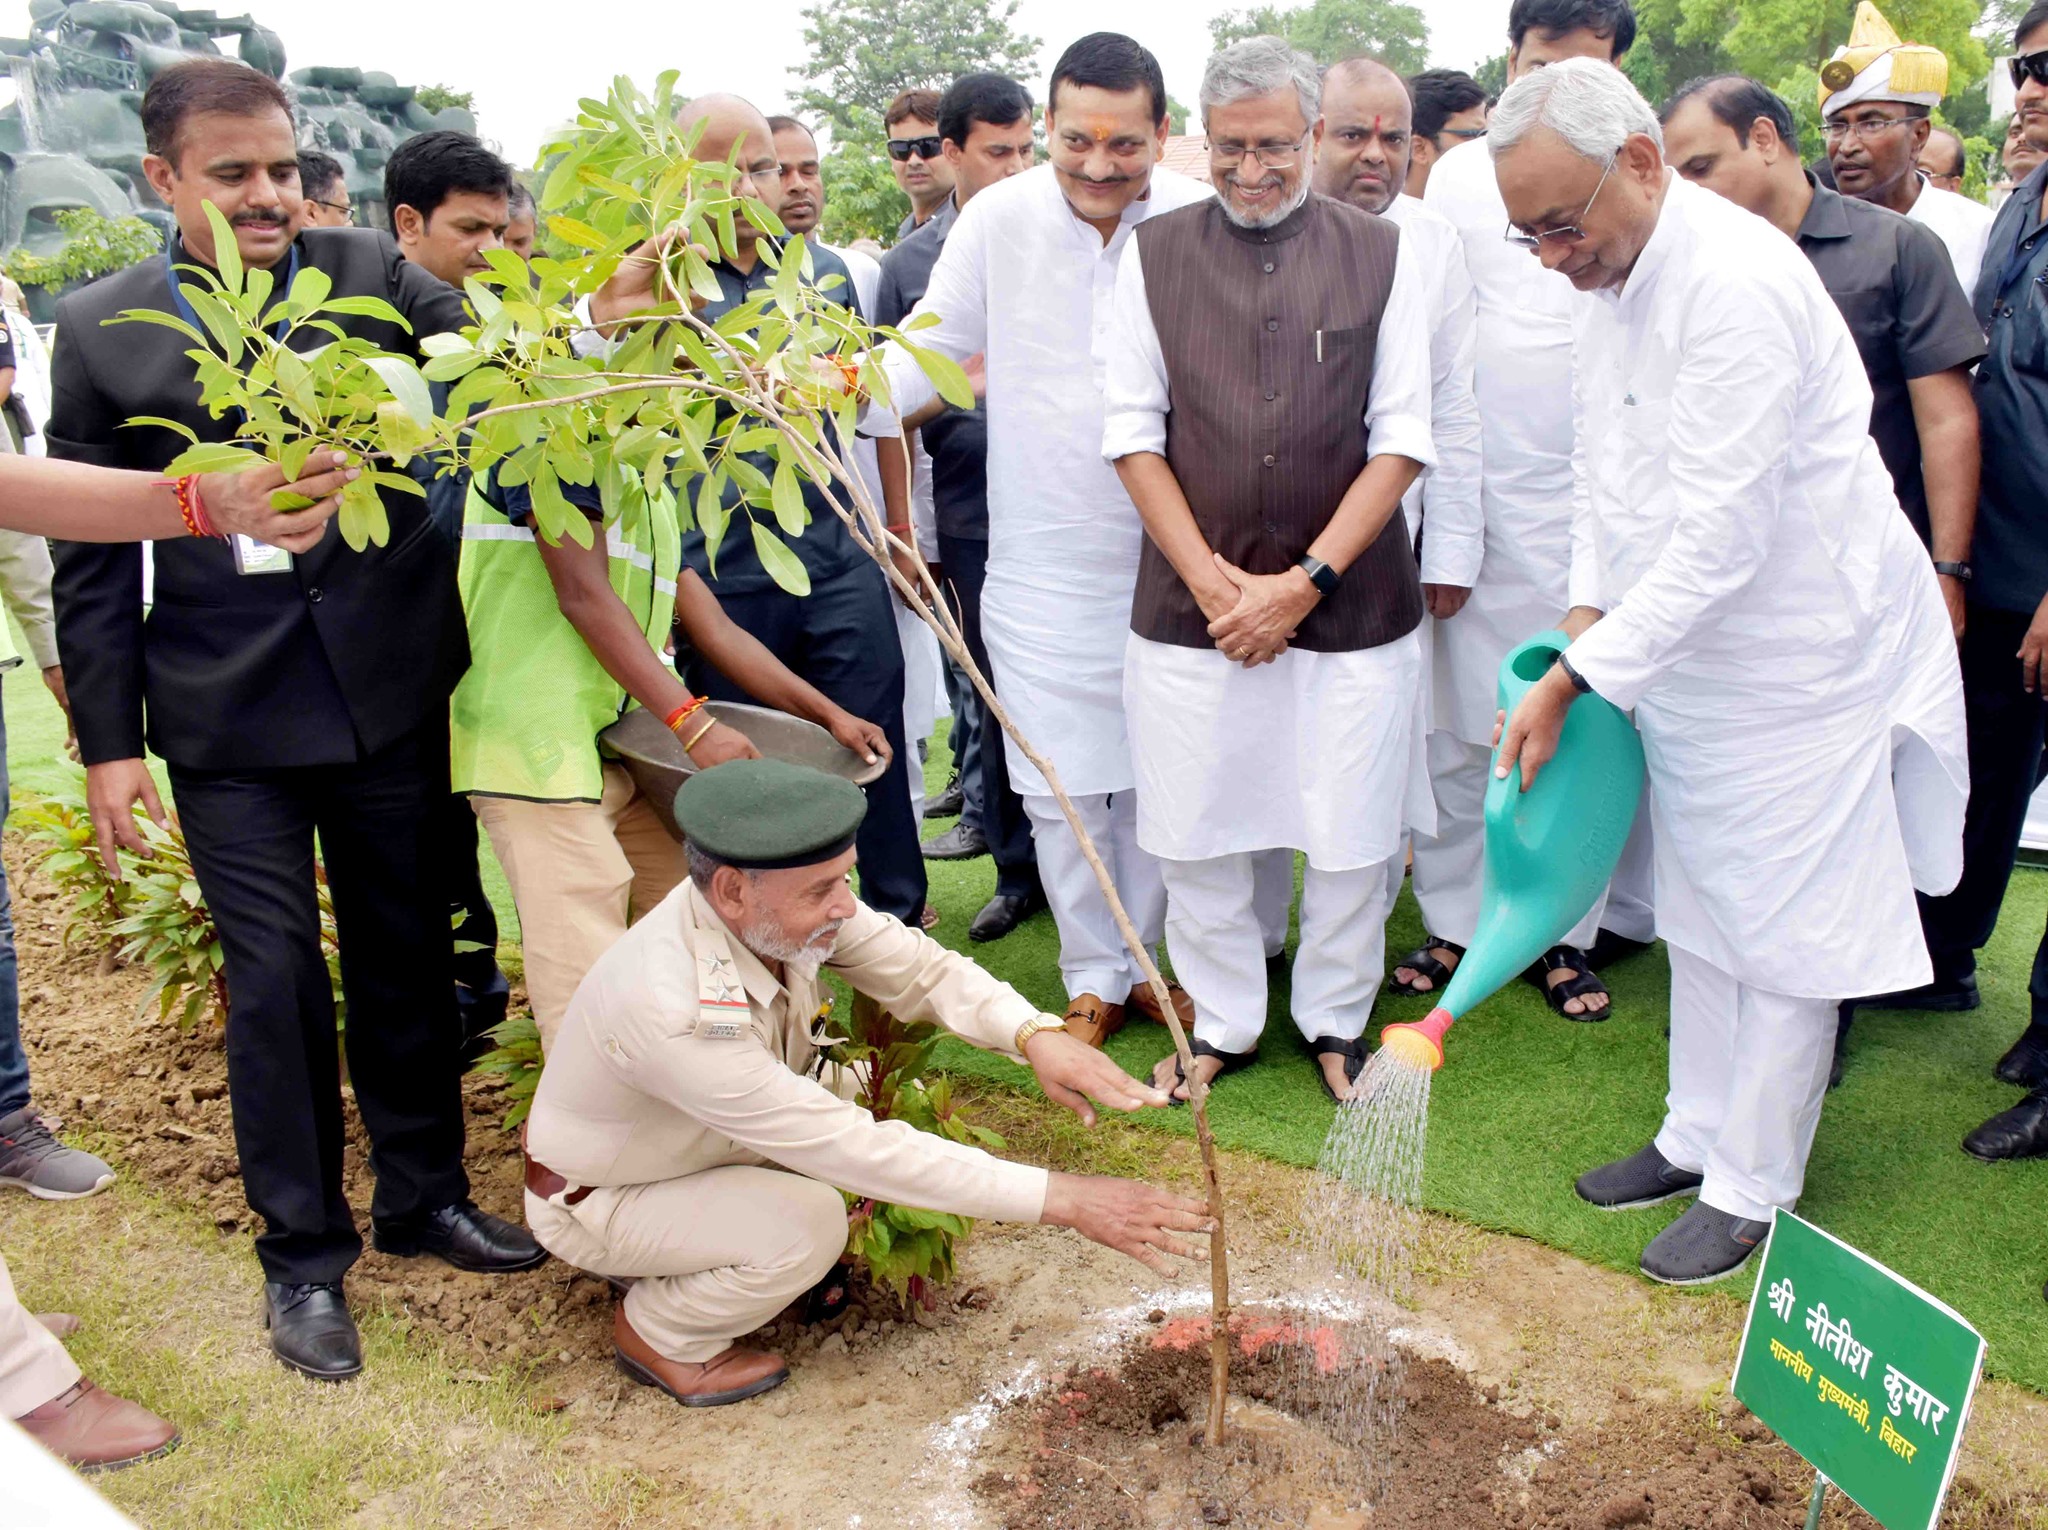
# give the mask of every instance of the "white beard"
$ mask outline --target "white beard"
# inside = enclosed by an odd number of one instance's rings
[[[1273,227],[1290,216],[1306,202],[1310,190],[1309,176],[1305,173],[1297,183],[1294,194],[1280,207],[1258,215],[1248,215],[1240,212],[1231,202],[1227,194],[1219,197],[1218,201],[1228,219],[1239,227],[1254,230],[1261,230]]]
[[[812,932],[805,941],[793,941],[778,923],[762,918],[740,930],[742,943],[757,956],[768,962],[782,964],[786,975],[808,982],[815,980],[824,960],[829,956],[843,921],[831,921]]]

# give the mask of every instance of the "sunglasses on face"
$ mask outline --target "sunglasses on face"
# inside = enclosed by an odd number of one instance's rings
[[[2017,90],[2030,79],[2038,84],[2048,88],[2048,48],[2010,58],[2008,62],[2013,85]]]
[[[888,139],[886,146],[890,158],[898,163],[906,162],[914,157],[930,161],[940,157],[942,150],[942,139],[937,134],[906,139]]]

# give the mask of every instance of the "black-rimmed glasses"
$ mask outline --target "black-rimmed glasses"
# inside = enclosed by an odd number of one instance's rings
[[[2029,80],[2048,88],[2048,49],[2011,57],[2008,61],[2012,82],[2016,91]]]
[[[1590,211],[1612,170],[1616,156],[1610,156],[1592,194],[1573,224],[1534,233],[1523,232],[1511,223],[1503,236],[1506,242],[1534,253],[1543,245],[1569,245],[1577,243],[1586,237],[1579,224]]]
[[[337,203],[315,198],[310,200],[317,206],[324,208],[341,216],[353,223],[354,210],[352,205],[347,203]]]

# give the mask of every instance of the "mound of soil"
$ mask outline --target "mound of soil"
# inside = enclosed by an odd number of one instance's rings
[[[1814,1473],[1732,1398],[1716,1412],[1637,1402],[1621,1388],[1615,1410],[1599,1425],[1574,1429],[1553,1412],[1520,1416],[1444,1360],[1406,1357],[1398,1427],[1360,1437],[1355,1416],[1330,1406],[1330,1392],[1312,1383],[1317,1368],[1282,1343],[1237,1346],[1225,1443],[1214,1450],[1202,1446],[1209,1382],[1206,1334],[1190,1336],[1184,1320],[1129,1339],[1105,1362],[1051,1375],[1045,1386],[1003,1406],[980,1451],[975,1493],[1001,1530],[1140,1530],[1144,1527],[1287,1526],[1318,1530],[1444,1530],[1499,1526],[1511,1530],[1796,1530],[1804,1524]],[[1947,1523],[2022,1530],[2021,1505],[1988,1497],[1966,1478],[1957,1480]],[[1823,1521],[1832,1530],[1875,1530],[1874,1522],[1836,1493]],[[1364,1457],[1375,1447],[1384,1453],[1377,1483]]]

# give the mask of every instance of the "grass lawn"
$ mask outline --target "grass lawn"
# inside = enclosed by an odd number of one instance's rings
[[[1867,1013],[1859,1019],[1847,1081],[1828,1100],[1800,1211],[1955,1306],[1986,1334],[1992,1372],[2048,1392],[2048,1159],[1994,1166],[1970,1160],[1957,1145],[1971,1127],[2018,1097],[1990,1076],[1991,1064],[2026,1023],[2028,967],[2048,910],[2048,874],[2022,867],[1980,974],[1985,1004],[1969,1016]],[[1615,1019],[1596,1025],[1556,1019],[1533,988],[1514,985],[1457,1027],[1435,1085],[1426,1196],[1431,1207],[1486,1228],[1525,1235],[1589,1260],[1631,1270],[1643,1244],[1681,1208],[1606,1215],[1576,1200],[1570,1182],[1581,1170],[1634,1151],[1656,1130],[1664,1091],[1668,972],[1660,949],[1614,967]],[[1333,1114],[1287,1014],[1286,979],[1275,981],[1269,1035],[1261,1061],[1223,1081],[1214,1098],[1213,1123],[1222,1144],[1297,1164],[1313,1164]],[[944,917],[935,933],[1055,1012],[1064,1006],[1052,919],[1042,914],[1000,944],[971,947],[966,924],[993,890],[993,863],[931,863],[931,895]],[[26,665],[3,684],[10,770],[17,791],[58,789],[77,775],[63,755],[61,716]],[[1029,1091],[1036,1088],[1021,1068],[951,1043],[943,1055],[949,1068]],[[1136,1024],[1111,1041],[1110,1053],[1140,1073],[1169,1049],[1164,1029]],[[1419,941],[1422,927],[1405,890],[1387,934],[1390,962]],[[485,843],[485,876],[509,943],[518,930],[503,879]],[[1421,1017],[1428,1001],[1383,997],[1374,1023]],[[1186,1112],[1149,1112],[1144,1121],[1157,1130],[1189,1132]],[[946,777],[944,736],[934,743],[927,780],[935,793]]]

